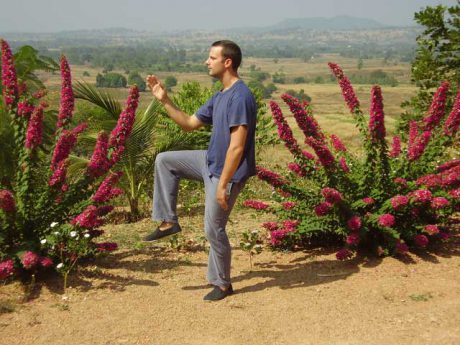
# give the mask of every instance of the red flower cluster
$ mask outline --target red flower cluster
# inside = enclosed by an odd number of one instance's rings
[[[262,224],[262,228],[263,227],[269,231],[273,231],[278,229],[278,224],[275,222],[266,222]]]
[[[34,105],[30,104],[26,101],[21,101],[23,102],[19,102],[17,108],[17,115],[21,117],[24,117],[29,118],[35,108]]]
[[[59,162],[59,164],[54,169],[53,175],[49,178],[48,185],[52,187],[53,186],[60,186],[64,183],[66,176],[66,168],[67,170],[66,164],[67,164],[65,160],[63,160]]]
[[[346,239],[346,243],[350,245],[357,245],[359,243],[360,239],[359,234],[357,233],[353,233],[349,235],[348,235]]]
[[[380,86],[373,86],[371,92],[371,100],[370,115],[369,128],[371,136],[373,140],[378,140],[380,141],[385,139],[386,131],[384,124],[384,118],[383,103],[382,94]]]
[[[251,208],[258,210],[264,210],[268,208],[269,206],[269,205],[263,202],[255,200],[246,200],[243,202],[243,206]]]
[[[332,204],[328,202],[322,202],[315,207],[315,214],[318,216],[324,216],[328,214],[333,207],[333,204]]]
[[[297,226],[299,222],[297,221],[287,220],[283,222],[283,228],[281,229],[277,228],[271,231],[270,236],[271,240],[271,244],[274,246],[281,244],[282,239],[286,237],[286,235],[290,233],[295,231]]]
[[[118,181],[122,174],[121,172],[114,173],[116,174],[111,174],[105,178],[103,182],[99,185],[98,189],[92,198],[93,201],[99,203],[107,202],[109,200],[123,193],[121,189],[113,187]]]
[[[39,260],[39,265],[44,268],[48,268],[53,266],[53,262],[51,258],[47,257],[40,257]]]
[[[425,131],[418,137],[418,132],[417,125],[415,121],[411,121],[409,125],[410,126],[409,137],[408,150],[407,154],[410,161],[414,161],[421,157],[424,152],[427,145],[431,137],[431,131]]]
[[[370,197],[366,197],[362,199],[364,203],[366,203],[368,205],[374,204],[375,202],[376,201],[372,198]]]
[[[256,167],[257,171],[257,176],[262,180],[267,182],[271,185],[275,187],[280,187],[286,184],[286,182],[284,178],[280,175],[262,167],[258,166]]]
[[[355,215],[356,216],[352,216],[347,222],[347,225],[350,230],[355,232],[359,230],[361,230],[360,229],[362,225],[362,221],[360,217]]]
[[[336,253],[336,257],[337,259],[342,261],[352,257],[352,252],[345,248],[343,248]]]
[[[71,77],[71,73],[69,65],[65,56],[61,56],[60,62],[61,78],[61,92],[60,105],[58,117],[57,127],[61,128],[67,126],[70,122],[74,108],[74,97],[72,87]]]
[[[98,210],[96,206],[92,205],[90,205],[80,214],[74,218],[71,222],[72,225],[77,225],[83,228],[90,229],[97,227],[101,225],[102,225],[102,221],[98,218]]]
[[[0,209],[7,213],[10,213],[15,211],[16,207],[15,201],[12,193],[8,190],[0,190]]]
[[[324,142],[317,140],[312,137],[307,137],[306,139],[306,143],[312,147],[319,159],[322,165],[326,168],[332,167],[335,163],[335,159],[331,152]]]
[[[306,176],[306,172],[305,171],[299,164],[290,162],[292,163],[288,163],[288,169],[297,175],[301,177],[305,177]]]
[[[30,251],[26,251],[23,256],[22,255],[21,262],[22,264],[25,269],[31,269],[38,265],[40,261],[40,257],[37,254]]]
[[[125,144],[128,137],[131,132],[135,119],[135,113],[138,105],[139,93],[137,86],[132,86],[130,89],[125,108],[120,115],[115,128],[111,131],[109,142],[109,146],[113,151],[111,157],[111,161],[114,165],[120,158],[125,148]]]
[[[350,170],[347,163],[345,158],[343,157],[341,157],[339,161],[339,164],[341,168],[345,173],[349,173],[350,171]]]
[[[105,205],[97,208],[97,213],[98,217],[102,217],[108,214],[113,211],[114,207],[115,206],[109,205]]]
[[[14,274],[14,264],[13,260],[9,259],[8,260],[1,262],[0,263],[0,280],[6,279]]]
[[[449,195],[454,198],[456,199],[460,199],[460,189],[457,189],[449,191]]]
[[[341,202],[343,199],[343,197],[341,193],[335,189],[334,188],[326,187],[322,189],[321,192],[327,202],[334,204]]]
[[[390,227],[394,226],[395,222],[395,218],[393,215],[389,214],[384,214],[378,217],[378,224],[383,227]]]
[[[397,210],[405,206],[409,203],[409,199],[407,196],[401,195],[395,195],[391,200],[391,204],[394,210]]]
[[[460,159],[454,159],[454,160],[447,162],[439,166],[438,165],[437,171],[439,172],[443,172],[451,169],[457,166],[460,166]]]
[[[26,139],[25,144],[26,148],[30,149],[34,149],[40,145],[42,141],[43,129],[43,107],[41,104],[35,108],[32,114],[28,124],[26,135]]]
[[[308,114],[303,105],[294,97],[288,94],[283,94],[281,97],[289,107],[299,127],[303,132],[306,138],[310,136],[318,140],[324,140],[324,136],[320,128],[318,123],[311,114]]]
[[[429,242],[428,238],[425,235],[419,234],[414,237],[415,244],[420,247],[425,247],[427,246]]]
[[[417,190],[410,193],[410,196],[414,198],[415,200],[416,201],[422,203],[426,202],[430,202],[432,199],[432,194],[429,190],[419,189],[421,190]]]
[[[460,90],[459,90],[453,107],[449,116],[445,122],[444,125],[444,132],[446,135],[453,136],[457,131],[460,126]]]
[[[9,46],[7,42],[3,40],[0,40],[1,45],[2,59],[2,64],[1,68],[2,72],[2,87],[4,102],[7,107],[11,109],[16,103],[19,95],[17,77],[13,59],[13,55]]]
[[[401,253],[399,254],[404,254],[408,252],[408,248],[407,244],[403,242],[400,240],[399,239],[396,243],[396,252]]]
[[[337,152],[346,152],[347,150],[345,146],[338,136],[334,134],[333,134],[330,136],[332,145]]]
[[[437,90],[433,98],[429,111],[428,116],[423,119],[423,121],[425,124],[424,130],[429,131],[433,130],[440,122],[445,112],[447,94],[450,84],[448,81],[444,81],[441,85]]]
[[[398,178],[400,177],[394,179],[394,181],[395,183],[400,185],[402,187],[406,188],[408,186],[407,181],[406,179],[402,178]]]
[[[431,224],[424,226],[424,231],[430,235],[434,235],[439,233],[440,231],[437,225]]]
[[[359,102],[356,96],[350,81],[344,74],[341,68],[337,64],[333,63],[328,63],[328,64],[334,75],[335,75],[339,82],[340,88],[341,86],[343,96],[351,112],[353,113],[359,109]]]
[[[69,154],[76,143],[77,138],[72,131],[64,130],[61,134],[56,144],[53,154],[51,162],[51,170],[54,171],[58,164],[62,161],[68,158]]]
[[[391,152],[390,150],[389,156],[393,158],[395,158],[399,156],[401,152],[401,140],[399,136],[394,136],[393,138]]]
[[[297,203],[288,201],[287,202],[283,202],[282,205],[283,209],[285,210],[289,210],[295,207]]]
[[[443,197],[436,197],[432,199],[431,203],[431,207],[434,209],[439,209],[444,208],[449,205],[449,200]]]

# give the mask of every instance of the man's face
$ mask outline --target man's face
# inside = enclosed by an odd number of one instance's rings
[[[207,66],[209,71],[209,75],[215,78],[220,78],[228,67],[226,66],[232,61],[229,59],[225,59],[222,55],[222,47],[217,46],[215,47],[211,47],[209,53],[209,57],[205,62]]]

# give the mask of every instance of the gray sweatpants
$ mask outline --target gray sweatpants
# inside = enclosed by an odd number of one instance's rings
[[[227,210],[223,210],[217,202],[216,195],[219,179],[210,173],[207,164],[207,152],[203,150],[194,150],[192,151],[173,151],[160,153],[156,158],[155,165],[153,206],[152,219],[160,221],[164,221],[177,223],[178,219],[176,211],[178,189],[180,179],[183,178],[205,182],[205,211],[204,220],[205,234],[210,244],[207,279],[210,284],[226,288],[230,283],[231,247],[225,229],[228,218],[239,193],[246,182],[232,183]]]

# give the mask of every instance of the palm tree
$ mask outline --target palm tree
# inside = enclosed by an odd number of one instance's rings
[[[159,153],[172,150],[195,149],[204,148],[209,140],[209,130],[206,129],[191,133],[184,132],[165,115],[165,111],[158,101],[153,100],[146,109],[137,113],[132,132],[126,143],[125,150],[120,160],[113,169],[123,171],[123,176],[120,180],[119,184],[128,200],[130,208],[131,219],[136,219],[140,216],[139,202],[142,195],[146,192],[148,183],[152,181],[155,158]],[[90,126],[90,131],[82,136],[80,141],[84,146],[93,147],[97,137],[97,133],[101,130],[110,131],[115,125],[122,106],[109,94],[83,82],[78,82],[74,88],[75,97],[89,102],[104,110],[106,114],[105,118],[95,122]],[[187,111],[192,113],[211,96],[212,91],[201,87],[198,83],[193,82],[183,84],[182,88],[174,97],[174,102]],[[72,156],[69,174],[78,174],[85,168],[88,160],[80,157]]]

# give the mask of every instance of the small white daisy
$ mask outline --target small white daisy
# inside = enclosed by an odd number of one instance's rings
[[[71,231],[70,234],[71,237],[76,237],[77,236],[77,232],[75,231]]]
[[[42,244],[44,244],[48,241],[46,239],[42,239],[40,242]]]
[[[59,263],[56,267],[57,269],[61,269],[64,265],[63,263]]]
[[[58,222],[52,222],[50,225],[51,228],[53,228],[59,224]]]
[[[84,236],[85,238],[89,238],[90,236],[90,234],[85,234]]]

